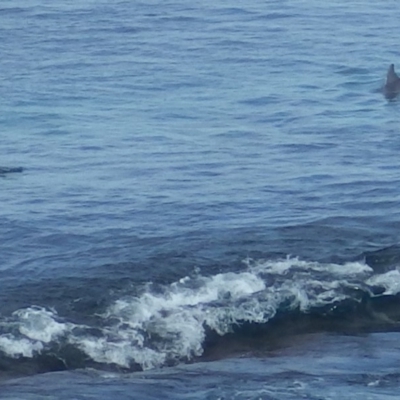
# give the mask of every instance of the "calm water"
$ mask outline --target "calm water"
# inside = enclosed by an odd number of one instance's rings
[[[0,7],[0,82],[1,100],[0,167],[24,167],[24,171],[0,175],[0,399],[9,399],[241,399],[397,399],[399,381],[400,215],[400,107],[397,101],[387,102],[379,91],[390,63],[400,64],[397,36],[400,4],[393,0],[382,4],[365,1],[225,1],[194,4],[182,1],[97,1],[2,0]]]

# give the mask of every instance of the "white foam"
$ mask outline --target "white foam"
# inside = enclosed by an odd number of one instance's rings
[[[396,269],[397,270],[392,270],[387,272],[383,274],[375,275],[369,278],[366,282],[368,285],[375,286],[380,286],[386,289],[383,295],[395,295],[400,293],[400,271]]]
[[[20,336],[15,336],[11,333],[0,336],[0,349],[13,357],[21,356],[30,357],[62,338],[78,348],[96,362],[114,364],[128,368],[137,363],[144,369],[158,367],[177,360],[191,359],[202,354],[207,328],[221,335],[232,331],[236,325],[246,322],[263,324],[275,316],[282,307],[297,309],[306,312],[313,308],[335,303],[346,298],[349,289],[357,288],[360,283],[365,283],[372,270],[363,263],[329,264],[302,261],[296,258],[288,258],[280,261],[249,262],[247,271],[222,273],[210,276],[185,277],[155,292],[149,286],[140,296],[124,297],[111,304],[101,317],[102,323],[98,330],[100,334],[92,335],[90,327],[61,321],[55,312],[37,306],[19,310],[13,314],[13,332],[18,331]],[[395,271],[385,274],[368,278],[367,284],[384,286],[387,294],[400,292],[400,273]]]
[[[286,259],[280,260],[273,260],[253,262],[249,260],[246,262],[250,267],[254,271],[274,274],[285,275],[292,270],[301,270],[305,272],[316,271],[321,272],[325,272],[337,275],[346,276],[360,274],[370,273],[374,270],[366,264],[362,262],[350,262],[343,264],[313,262],[301,260],[296,257],[287,257]]]
[[[15,358],[23,356],[24,357],[33,357],[34,354],[40,352],[43,348],[43,344],[37,341],[33,342],[25,338],[16,338],[10,335],[2,335],[0,338],[0,350],[6,354],[10,356]]]
[[[262,279],[251,273],[246,272],[237,274],[231,273],[221,274],[208,278],[200,278],[196,284],[197,288],[193,288],[176,283],[172,284],[166,292],[161,294],[145,293],[139,298],[134,298],[119,300],[109,308],[106,317],[112,316],[124,319],[124,322],[133,327],[141,326],[146,321],[157,319],[165,319],[172,314],[182,310],[187,307],[199,307],[219,300],[232,299],[236,299],[247,296],[265,289],[265,284]],[[189,278],[185,283],[191,283]]]
[[[74,344],[83,351],[95,361],[99,363],[104,363],[115,364],[127,368],[129,368],[132,361],[140,365],[144,369],[154,368],[156,366],[163,365],[165,362],[166,355],[148,348],[139,348],[134,345],[128,340],[121,340],[117,342],[113,341],[106,337],[99,338],[91,336],[71,337],[70,342]]]
[[[19,318],[19,331],[27,338],[45,343],[49,343],[57,337],[65,333],[68,329],[67,324],[58,322],[55,320],[56,316],[55,313],[39,307],[30,307],[30,308],[18,310],[12,314]]]
[[[192,278],[186,277],[166,287],[161,292],[155,293],[149,289],[139,297],[127,297],[118,300],[110,306],[103,316],[105,323],[110,320],[105,337],[100,338],[94,337],[76,338],[76,345],[96,361],[112,363],[127,367],[133,363],[138,363],[145,369],[159,366],[172,360],[189,359],[202,354],[206,327],[221,335],[231,332],[235,325],[245,322],[256,323],[264,323],[274,317],[283,304],[287,307],[307,312],[310,308],[333,303],[342,300],[346,297],[342,290],[353,285],[345,279],[349,275],[364,274],[371,269],[360,262],[342,265],[311,263],[294,259],[288,259],[275,263],[271,262],[249,266],[247,272],[218,274],[214,276]],[[281,275],[291,271],[291,275],[278,280],[265,277],[266,272]],[[322,279],[313,279],[313,271],[323,271]]]
[[[293,305],[297,305],[301,311],[306,312],[313,308],[335,303],[345,299],[346,298],[341,289],[348,286],[347,281],[328,280],[324,281],[309,279],[305,280],[299,279],[297,282],[290,284],[285,283],[284,287],[293,293],[295,298]]]
[[[18,330],[20,335],[13,333],[7,333],[0,336],[0,349],[5,353],[12,357],[32,357],[36,354],[42,352],[47,344],[57,339],[59,336],[67,334],[69,327],[73,324],[61,323],[56,321],[56,314],[50,311],[40,307],[31,307],[15,311],[9,321],[1,323],[4,329],[8,327],[12,331]]]
[[[108,359],[125,366],[131,361],[141,364],[145,369],[162,364],[166,360],[185,358],[189,359],[202,354],[205,335],[205,325],[212,327],[222,334],[227,332],[235,321],[239,319],[261,319],[262,312],[258,310],[259,318],[255,317],[255,313],[249,306],[239,307],[239,312],[233,316],[232,303],[242,298],[246,298],[265,289],[265,283],[261,278],[250,272],[218,274],[212,277],[184,278],[166,288],[164,292],[156,294],[148,292],[137,298],[127,298],[116,301],[107,311],[103,318],[120,321],[115,327],[110,328],[115,336],[124,343],[136,344],[134,350],[125,350],[122,357],[113,355]],[[96,346],[91,349],[87,346],[79,346],[96,360],[104,359],[109,342],[101,342],[97,341]],[[153,347],[151,353],[147,346],[150,339]],[[227,320],[225,326],[221,322],[223,317]],[[119,353],[115,346],[112,351]],[[221,307],[226,301],[228,306]]]

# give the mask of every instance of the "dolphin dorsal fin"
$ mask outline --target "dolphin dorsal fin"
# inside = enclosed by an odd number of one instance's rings
[[[391,64],[388,70],[387,75],[386,84],[390,84],[396,82],[400,80],[399,76],[395,73],[394,66],[394,64]]]

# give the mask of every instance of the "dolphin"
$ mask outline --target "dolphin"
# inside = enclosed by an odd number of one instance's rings
[[[394,64],[391,64],[388,70],[387,75],[386,81],[384,86],[383,89],[384,96],[389,100],[391,100],[395,99],[400,92],[400,79],[398,75],[396,73],[394,69]]]
[[[16,173],[23,172],[23,168],[21,167],[12,167],[14,168],[6,167],[0,167],[0,175],[10,173]]]

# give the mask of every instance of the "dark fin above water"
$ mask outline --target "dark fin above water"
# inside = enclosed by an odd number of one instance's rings
[[[396,73],[394,68],[394,64],[390,64],[389,68],[387,73],[386,82],[383,89],[385,97],[390,100],[390,99],[394,99],[400,92],[400,79],[398,75]]]
[[[9,167],[0,167],[0,174],[17,173],[23,172],[23,168],[21,167],[13,167],[15,168]]]
[[[394,69],[394,64],[391,64],[388,70],[387,74],[386,85],[389,85],[395,82],[399,81],[400,78],[399,77],[396,73]]]

